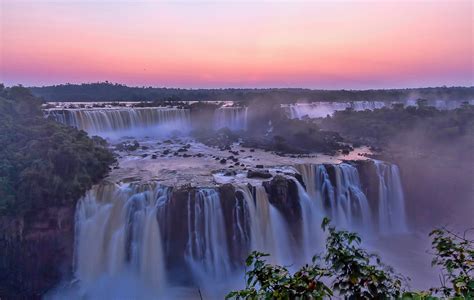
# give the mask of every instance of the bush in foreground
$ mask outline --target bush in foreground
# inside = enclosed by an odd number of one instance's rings
[[[349,299],[436,299],[440,297],[458,299],[474,299],[474,241],[468,240],[465,235],[460,236],[444,228],[435,230],[430,234],[433,238],[432,246],[435,251],[434,265],[442,266],[444,274],[444,280],[441,287],[433,288],[428,291],[414,292],[405,289],[407,279],[401,275],[395,273],[392,268],[383,264],[378,256],[370,253],[360,247],[361,239],[356,233],[339,230],[329,224],[329,219],[324,219],[322,227],[328,234],[325,253],[321,256],[314,256],[311,262],[292,274],[285,266],[266,264],[265,257],[269,255],[258,252],[252,252],[246,262],[247,267],[252,267],[246,274],[246,289],[230,292],[225,299],[319,299],[335,297]]]

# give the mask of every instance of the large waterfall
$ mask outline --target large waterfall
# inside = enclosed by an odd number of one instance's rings
[[[162,247],[162,240],[157,215],[158,206],[167,197],[168,189],[154,184],[138,185],[118,185],[105,183],[90,191],[78,202],[76,215],[75,275],[86,288],[103,277],[118,278],[128,274],[158,293],[166,285],[165,268]]]
[[[215,110],[214,115],[214,128],[218,129],[226,127],[232,130],[246,130],[247,128],[248,111],[248,107],[239,107],[231,106],[227,107],[225,106],[219,108]]]
[[[184,285],[200,287],[204,293],[217,282],[224,282],[234,274],[241,274],[245,258],[252,249],[272,254],[270,262],[297,266],[307,261],[324,247],[324,235],[320,228],[323,217],[328,216],[339,226],[364,233],[379,234],[403,232],[407,230],[401,184],[397,167],[380,161],[366,163],[375,176],[371,187],[359,179],[359,166],[347,163],[326,165],[308,164],[294,166],[302,176],[302,182],[287,174],[285,187],[296,190],[295,194],[287,193],[286,200],[280,199],[282,186],[276,186],[279,192],[275,197],[270,191],[271,180],[262,185],[237,184],[203,188],[170,188],[154,183],[115,184],[105,183],[97,186],[78,202],[76,216],[76,237],[75,274],[83,289],[83,295],[87,295],[88,287],[101,278],[118,278],[127,274],[143,284],[152,295],[172,286]],[[369,189],[377,191],[373,200],[367,193]],[[291,216],[291,211],[296,212],[296,216]]]
[[[190,109],[185,109],[162,107],[150,107],[146,108],[121,108],[87,109],[53,110],[48,111],[49,116],[58,121],[81,129],[91,134],[102,135],[108,136],[112,134],[121,133],[125,134],[130,133],[134,135],[140,135],[140,130],[145,135],[159,135],[165,128],[168,132],[173,130],[186,131],[190,130]]]

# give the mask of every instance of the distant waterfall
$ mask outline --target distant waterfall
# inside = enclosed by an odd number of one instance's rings
[[[221,107],[215,110],[214,115],[214,128],[217,129],[225,128],[226,127],[232,130],[246,130],[247,128],[248,111],[248,107],[240,107],[233,106],[229,107]]]
[[[152,129],[158,126],[166,126],[169,131],[176,130],[189,130],[190,126],[190,111],[186,109],[160,107],[154,108],[148,108],[89,109],[52,110],[48,111],[48,116],[62,123],[79,128],[91,134],[109,134],[118,131],[126,131],[146,129]],[[147,131],[148,134],[153,135],[153,131]]]
[[[351,108],[357,111],[364,110],[373,110],[379,108],[385,107],[388,103],[380,101],[354,101],[350,102],[322,102],[302,103],[298,103],[287,105],[281,106],[286,112],[288,116],[292,119],[302,119],[303,117],[316,118],[323,118],[334,113],[334,112],[344,110],[348,108]]]
[[[159,225],[157,219],[157,205],[167,193],[167,188],[159,187],[152,185],[137,187],[125,185],[120,187],[109,184],[100,186],[90,191],[78,202],[76,216],[75,272],[78,279],[86,285],[93,282],[103,275],[111,277],[119,276],[126,271],[130,272],[155,289],[163,288],[166,284],[165,270]]]
[[[417,106],[417,100],[409,100],[407,101],[357,101],[335,102],[323,101],[317,102],[288,104],[282,105],[282,108],[291,119],[301,119],[305,117],[312,118],[323,118],[329,115],[333,115],[335,112],[351,108],[356,111],[371,110],[379,109],[385,107],[390,107],[394,104],[402,104],[405,106]],[[461,107],[463,102],[458,101],[434,100],[427,102],[427,105],[442,110],[452,110]],[[472,100],[467,102],[474,106],[474,100]]]
[[[405,212],[404,196],[399,173],[398,166],[379,161],[375,161],[375,165],[378,177],[379,177],[379,205],[378,209],[379,225],[380,230],[382,234],[393,233],[402,233],[407,231],[406,217]]]

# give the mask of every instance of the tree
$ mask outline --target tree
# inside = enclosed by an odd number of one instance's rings
[[[473,241],[466,237],[468,230],[462,236],[454,233],[446,228],[436,229],[429,234],[433,238],[432,246],[435,251],[433,265],[441,266],[443,270],[443,283],[441,287],[433,288],[427,291],[406,291],[404,283],[408,280],[401,275],[395,273],[392,268],[383,264],[378,256],[370,253],[360,247],[361,239],[356,233],[340,230],[331,225],[326,217],[321,226],[328,234],[325,254],[321,256],[314,256],[311,265],[306,265],[294,273],[290,273],[286,267],[269,265],[263,258],[269,255],[253,251],[246,261],[247,267],[252,267],[246,274],[247,280],[245,289],[231,292],[227,295],[226,299],[320,299],[335,296],[347,299],[388,299],[423,300],[438,299],[438,297],[457,299],[474,299],[474,254]]]

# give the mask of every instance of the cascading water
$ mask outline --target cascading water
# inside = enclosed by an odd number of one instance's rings
[[[229,251],[226,242],[226,235],[223,211],[218,193],[213,189],[200,189],[196,194],[195,199],[189,199],[188,206],[188,241],[186,251],[186,259],[198,277],[210,277],[215,280],[229,275],[231,271],[231,265],[229,255]]]
[[[299,202],[301,209],[301,218],[302,240],[301,242],[302,246],[303,260],[299,262],[302,263],[310,261],[312,256],[323,248],[324,242],[324,237],[320,227],[322,221],[324,216],[322,212],[318,208],[317,202],[309,196],[303,186],[295,179],[292,180],[297,186],[299,198]]]
[[[379,192],[376,200],[378,207],[378,218],[374,217],[374,210],[370,205],[359,178],[359,173],[356,167],[346,163],[342,163],[338,165],[298,165],[296,168],[302,176],[307,191],[312,200],[316,202],[319,208],[338,225],[342,227],[367,233],[374,231],[377,226],[381,233],[405,232],[407,230],[402,187],[397,166],[375,161],[374,163],[378,176],[378,184]],[[328,168],[333,168],[333,180],[331,181]]]
[[[165,270],[159,225],[157,218],[157,206],[167,194],[167,188],[153,185],[137,186],[128,185],[118,186],[110,184],[106,184],[97,187],[87,193],[78,203],[76,213],[75,274],[84,287],[93,285],[95,281],[103,277],[116,278],[128,274],[142,283],[149,289],[158,292],[166,286]]]
[[[174,108],[159,107],[157,108],[136,108],[102,109],[82,109],[60,110],[52,110],[48,111],[48,115],[57,121],[83,130],[91,134],[103,135],[107,136],[117,132],[125,132],[129,131],[135,134],[141,130],[148,129],[143,134],[153,135],[153,128],[164,127],[169,131],[175,130],[186,131],[190,129],[190,110]]]
[[[332,203],[331,207],[333,208],[332,214],[336,219],[341,221],[347,228],[360,229],[367,231],[371,229],[372,220],[371,213],[367,198],[361,189],[361,186],[357,169],[351,165],[343,163],[339,165],[335,166],[336,180],[336,195],[335,197],[336,201]]]
[[[409,100],[404,102],[367,101],[334,102],[320,101],[322,102],[300,103],[291,104],[282,106],[288,116],[292,119],[301,119],[305,117],[314,118],[323,118],[329,115],[333,115],[334,112],[344,110],[351,107],[354,111],[373,110],[385,107],[390,107],[394,104],[402,104],[406,106],[417,106],[417,100]],[[464,103],[460,101],[455,101],[435,100],[433,101],[428,101],[426,105],[442,110],[450,110],[458,108]],[[474,106],[474,100],[472,100],[467,102]]]
[[[290,242],[291,236],[288,225],[278,210],[269,202],[268,195],[263,186],[255,186],[255,199],[252,194],[247,185],[241,185],[235,190],[242,193],[246,205],[250,232],[250,250],[254,251],[258,251],[271,254],[270,259],[271,262],[282,264],[287,264],[292,262],[291,257],[292,252],[291,245],[295,243]],[[243,225],[238,226],[243,228]]]
[[[405,211],[404,196],[398,168],[396,165],[388,164],[378,160],[374,161],[378,177],[379,177],[379,204],[378,209],[379,227],[381,234],[398,233],[403,233],[408,231],[406,220]]]
[[[231,106],[227,107],[225,106],[219,108],[215,110],[214,115],[214,129],[220,129],[226,127],[232,130],[246,130],[247,128],[248,111],[248,107],[241,107]]]
[[[303,178],[306,188],[291,175],[286,178],[296,188],[297,196],[287,200],[290,207],[299,206],[297,215],[290,223],[280,205],[274,205],[265,187],[258,184],[254,186],[239,184],[232,186],[226,199],[222,197],[220,188],[196,188],[176,190],[155,184],[102,184],[93,188],[77,203],[76,220],[75,275],[84,291],[82,295],[87,296],[95,282],[108,278],[116,284],[115,279],[127,276],[140,283],[135,289],[152,291],[147,295],[156,295],[165,287],[181,284],[196,286],[212,298],[222,295],[211,292],[219,285],[219,290],[228,291],[228,279],[233,276],[241,276],[244,260],[251,250],[255,250],[271,254],[269,261],[277,264],[298,266],[307,262],[324,247],[324,234],[320,227],[324,215],[328,216],[339,226],[367,233],[378,227],[381,233],[406,231],[402,188],[396,166],[382,162],[374,161],[377,179],[378,197],[376,205],[366,199],[356,166],[346,163],[335,165],[317,165],[309,164],[296,166]]]

